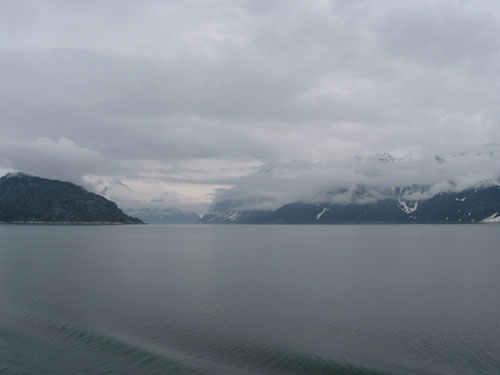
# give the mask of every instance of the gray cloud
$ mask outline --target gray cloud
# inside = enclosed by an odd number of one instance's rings
[[[22,171],[29,174],[40,175],[49,178],[68,180],[82,184],[83,182],[82,175],[92,169],[97,170],[104,161],[102,155],[95,151],[83,148],[71,141],[65,138],[61,138],[55,142],[47,138],[40,138],[34,142],[20,145],[16,144],[3,144],[0,153],[0,162],[6,167],[15,170]]]
[[[475,182],[498,173],[496,150],[500,141],[497,73],[500,67],[500,10],[495,1],[312,1],[152,1],[20,1],[4,3],[0,19],[0,144],[0,167],[92,184],[116,177],[136,183],[138,199],[164,195],[182,197],[193,185],[189,200],[199,194],[199,204],[206,204],[219,186],[235,186],[232,194],[264,195],[274,202],[317,195],[333,186],[373,182],[387,186],[399,183],[438,184],[446,180]],[[390,168],[368,161],[387,151],[413,158]],[[494,155],[487,158],[450,158],[458,154],[476,155],[486,150]],[[448,156],[447,164],[435,164],[435,155]],[[273,173],[254,172],[258,165],[263,171],[272,168]]]
[[[500,172],[498,168],[500,161],[500,154],[497,144],[491,144],[480,153],[465,153],[441,156],[397,151],[392,155],[372,155],[368,157],[359,157],[329,162],[302,162],[294,160],[275,163],[262,166],[256,173],[246,175],[234,180],[232,189],[218,189],[215,203],[230,201],[233,209],[275,209],[286,203],[301,201],[314,203],[325,202],[343,203],[364,200],[378,200],[390,194],[393,188],[408,187],[417,184],[422,188],[407,193],[405,198],[412,200],[425,199],[441,191],[458,191],[478,185],[500,184]],[[358,194],[360,189],[367,189],[363,194]]]

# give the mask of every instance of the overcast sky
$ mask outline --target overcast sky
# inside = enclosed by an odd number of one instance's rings
[[[270,197],[275,205],[314,196],[335,187],[369,184],[392,186],[417,183],[450,188],[455,182],[460,186],[499,176],[500,156],[500,5],[498,1],[380,0],[311,1],[277,0],[164,1],[146,0],[95,1],[59,0],[0,0],[0,172],[20,171],[41,176],[69,180],[98,191],[116,178],[131,188],[121,199],[131,204],[190,207],[202,212],[216,195],[238,194]],[[396,161],[380,161],[382,154],[390,153]]]

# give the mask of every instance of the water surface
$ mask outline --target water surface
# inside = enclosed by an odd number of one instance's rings
[[[0,225],[0,374],[408,374],[500,374],[500,225],[487,225],[346,225],[324,226],[164,225],[130,226],[68,226]]]

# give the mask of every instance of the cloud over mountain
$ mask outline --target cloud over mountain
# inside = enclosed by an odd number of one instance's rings
[[[495,1],[430,1],[398,2],[385,0],[367,1],[205,1],[124,1],[116,2],[19,1],[6,3],[0,16],[0,112],[2,135],[0,139],[0,168],[65,179],[97,186],[98,181],[118,178],[133,187],[139,201],[174,193],[195,204],[208,206],[216,191],[234,186],[233,193],[248,190],[248,194],[264,193],[277,199],[319,194],[333,186],[372,182],[383,185],[412,184],[472,183],[498,174],[499,117],[500,11]],[[376,160],[385,152],[396,157],[394,165],[381,164]]]

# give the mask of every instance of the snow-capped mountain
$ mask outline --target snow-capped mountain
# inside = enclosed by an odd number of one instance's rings
[[[110,183],[100,190],[99,193],[100,194],[107,197],[126,194],[132,191],[132,190],[129,186],[118,179],[113,179]]]
[[[344,223],[457,223],[500,222],[500,187],[496,184],[489,185],[456,192],[441,192],[429,197],[418,200],[412,200],[406,199],[416,193],[426,190],[422,187],[397,188],[392,190],[391,194],[375,201],[361,200],[339,203],[332,202],[316,203],[297,202],[284,205],[275,210],[237,210],[235,204],[220,202],[218,208],[225,206],[229,208],[226,212],[212,210],[202,218],[202,222],[209,223],[241,223],[276,224],[321,224]]]

